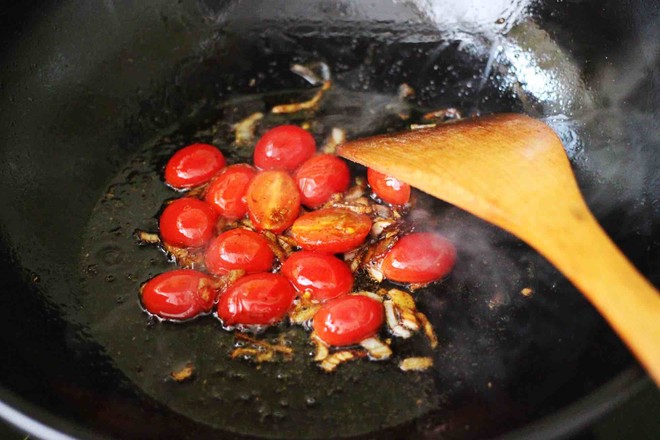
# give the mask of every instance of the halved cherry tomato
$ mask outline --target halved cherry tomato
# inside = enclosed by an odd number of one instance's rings
[[[361,295],[347,295],[333,300],[323,305],[313,318],[313,328],[316,333],[323,341],[332,346],[342,346],[356,344],[376,334],[384,321],[383,305],[377,300]]]
[[[211,182],[206,191],[205,197],[205,201],[211,205],[219,215],[231,220],[235,220],[244,216],[247,211],[247,201],[246,197],[247,189],[251,180],[256,174],[256,170],[248,164],[236,164],[226,168],[215,178]]]
[[[274,255],[265,238],[255,232],[243,229],[234,229],[225,232],[212,240],[205,253],[205,263],[208,271],[216,275],[222,275],[232,270],[244,270],[248,273],[254,273],[270,271],[273,265]]]
[[[252,180],[247,191],[247,204],[249,216],[257,229],[279,233],[288,228],[294,222],[300,211],[300,195],[296,183],[290,175],[283,171],[265,171],[256,175]]]
[[[312,301],[323,302],[348,293],[352,290],[353,282],[353,275],[345,262],[331,255],[307,251],[300,251],[291,255],[281,267],[281,273],[290,280],[299,291],[310,291]]]
[[[294,177],[297,183],[301,193],[301,200],[303,204],[311,208],[315,208],[327,201],[332,194],[347,191],[350,181],[350,174],[349,169],[345,162],[337,156],[330,154],[320,154],[309,159],[300,166],[295,172]]]
[[[393,281],[411,283],[426,283],[437,280],[448,274],[454,266],[456,255],[456,250],[453,244],[445,238],[435,233],[421,232],[423,233],[413,233],[403,237],[390,249],[383,260],[381,269],[385,277]]]
[[[347,209],[341,208],[324,208],[304,214],[295,221],[291,229],[291,235],[303,249],[327,253],[340,253],[350,251],[363,243],[371,228],[372,222],[367,215],[355,213]]]
[[[283,125],[274,128],[268,131],[260,138],[255,147],[254,152],[254,163],[259,169],[266,170],[274,170],[272,169],[285,170],[291,172],[312,156],[316,150],[316,144],[314,139],[310,133],[299,127],[292,125]]]
[[[161,239],[167,244],[182,247],[201,247],[213,237],[217,220],[217,213],[206,203],[197,199],[186,197],[175,200],[166,207],[160,217],[159,223]]]
[[[141,288],[141,302],[145,309],[150,313],[164,319],[186,320],[210,311],[217,296],[217,291],[213,286],[213,280],[207,275],[198,271],[186,269],[180,269],[160,274],[145,283]]]
[[[402,182],[395,178],[376,171],[370,168],[367,170],[367,176],[368,182],[375,194],[381,199],[387,203],[395,205],[402,205],[407,203],[410,198],[411,189],[410,185]]]
[[[198,143],[192,144],[177,151],[169,160],[165,169],[165,180],[167,184],[177,189],[183,189],[192,187],[206,183],[219,171],[224,167],[226,162],[224,156],[215,146]]]
[[[220,297],[217,308],[217,314],[225,326],[244,325],[271,325],[281,321],[291,306],[296,296],[295,290],[289,281],[281,275],[270,273],[260,273],[245,276],[234,283]]]

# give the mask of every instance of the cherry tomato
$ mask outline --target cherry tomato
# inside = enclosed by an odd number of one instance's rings
[[[375,194],[381,199],[387,203],[395,205],[402,205],[407,203],[410,200],[411,186],[387,175],[381,173],[369,168],[367,172],[367,176],[368,182]]]
[[[300,212],[300,194],[293,178],[283,171],[264,171],[254,177],[247,190],[247,204],[249,216],[256,228],[260,230],[267,230],[278,233],[290,227]]]
[[[247,202],[246,197],[247,189],[251,180],[256,174],[255,169],[249,165],[245,164],[236,164],[226,168],[210,183],[205,195],[205,201],[211,205],[219,215],[231,220],[235,220],[243,217],[247,211]]]
[[[300,190],[302,204],[311,208],[315,208],[327,201],[332,194],[347,191],[350,181],[350,173],[347,165],[343,160],[331,154],[320,154],[309,159],[300,166],[296,171],[294,177]]]
[[[202,246],[212,238],[214,234],[217,221],[217,215],[213,209],[206,203],[197,199],[185,197],[175,200],[166,207],[160,217],[159,223],[161,239],[167,244],[182,247],[198,247]]]
[[[288,280],[281,275],[270,273],[261,273],[244,276],[229,287],[220,297],[217,308],[217,314],[225,326],[244,325],[271,325],[281,321],[290,308],[296,296],[295,290]]]
[[[249,273],[270,271],[273,265],[274,255],[265,238],[255,232],[243,229],[235,229],[224,232],[212,240],[205,253],[205,263],[208,271],[216,275],[222,275],[232,270],[242,269]]]
[[[362,295],[347,295],[330,301],[322,306],[313,318],[313,328],[316,333],[323,341],[332,346],[342,346],[356,344],[376,334],[383,323],[384,319],[383,305],[378,301]]]
[[[142,286],[141,291],[141,300],[144,307],[148,312],[161,318],[181,320],[192,318],[200,314],[209,312],[212,308],[216,298],[217,292],[210,277],[202,272],[186,269],[179,269],[157,275]]]
[[[215,146],[198,143],[192,144],[177,151],[169,160],[165,169],[165,180],[167,184],[177,189],[184,189],[200,185],[207,182],[219,171],[224,167],[226,162],[224,156]]]
[[[285,170],[291,172],[312,156],[316,150],[316,144],[314,139],[311,134],[299,127],[291,125],[283,125],[274,128],[268,131],[260,138],[255,147],[254,152],[254,163],[259,169],[266,170],[274,170],[272,169]]]
[[[327,253],[340,253],[350,251],[363,243],[371,228],[372,222],[367,215],[355,213],[347,209],[341,208],[324,208],[304,214],[295,221],[291,229],[291,235],[303,249]]]
[[[281,268],[281,273],[290,280],[299,291],[309,291],[314,302],[323,302],[348,293],[352,290],[353,282],[353,276],[346,263],[331,255],[307,251],[301,251],[295,253],[288,258]]]
[[[456,257],[456,249],[450,241],[440,235],[432,233],[412,233],[400,239],[388,252],[383,260],[381,269],[385,277],[393,281],[412,283],[426,283],[437,280],[448,274],[453,267]]]

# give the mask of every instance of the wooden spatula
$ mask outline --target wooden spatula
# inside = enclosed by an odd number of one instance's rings
[[[437,127],[350,141],[338,147],[339,155],[401,180],[425,192],[457,206],[516,235],[533,247],[559,269],[591,302],[608,321],[658,384],[660,384],[660,294],[637,271],[606,235],[589,210],[582,198],[561,142],[552,130],[544,123],[523,115],[505,114],[445,124]]]

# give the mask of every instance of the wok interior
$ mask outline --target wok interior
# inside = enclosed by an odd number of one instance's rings
[[[346,125],[353,136],[385,131],[393,122],[381,109],[395,101],[398,86],[405,81],[417,91],[415,105],[422,108],[456,107],[469,112],[524,111],[551,118],[566,142],[588,201],[608,231],[645,274],[657,282],[657,244],[654,233],[658,226],[657,129],[653,127],[653,81],[637,78],[622,97],[597,88],[603,75],[626,76],[613,65],[583,62],[601,55],[589,42],[606,38],[601,51],[620,55],[622,48],[605,37],[604,25],[573,27],[594,12],[587,5],[574,5],[569,12],[540,7],[535,19],[514,29],[514,39],[501,42],[543,51],[548,47],[535,41],[573,42],[569,55],[557,61],[556,70],[572,78],[575,68],[585,82],[568,85],[560,75],[546,85],[558,93],[547,95],[533,93],[531,73],[496,54],[495,66],[484,80],[484,69],[492,52],[470,51],[458,42],[445,40],[429,23],[408,10],[409,21],[396,21],[378,8],[380,20],[370,20],[369,11],[344,9],[346,20],[322,20],[343,10],[285,11],[265,25],[239,6],[210,2],[184,4],[176,9],[157,3],[140,13],[120,5],[102,15],[76,9],[69,3],[51,13],[57,23],[85,23],[74,36],[60,35],[42,47],[30,45],[49,35],[43,24],[17,51],[19,65],[8,73],[12,86],[3,91],[15,104],[1,109],[4,122],[1,177],[3,185],[1,223],[3,274],[3,347],[8,361],[0,365],[7,400],[37,413],[52,425],[70,432],[98,432],[130,438],[157,438],[165,433],[183,438],[204,438],[241,430],[195,422],[149,396],[125,373],[95,336],[84,305],[94,293],[86,290],[79,262],[83,236],[95,204],[138,149],[178,123],[214,115],[215,105],[236,96],[305,87],[305,82],[288,71],[293,62],[325,61],[331,67],[339,110],[325,114],[329,124]],[[433,410],[377,436],[484,436],[500,434],[552,412],[598,387],[632,363],[626,350],[581,296],[537,255],[511,237],[447,206],[436,211],[461,249],[456,274],[426,304],[437,319],[446,362],[432,378],[437,394]],[[322,410],[307,434],[323,432]],[[374,399],[397,399],[387,389],[374,391]],[[518,294],[523,286],[536,291],[530,299]],[[112,39],[102,38],[94,29],[107,29]],[[637,36],[624,34],[620,40],[630,44]],[[610,5],[609,14],[622,12]],[[628,22],[616,28],[623,34]]]

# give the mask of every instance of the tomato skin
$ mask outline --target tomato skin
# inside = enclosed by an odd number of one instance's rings
[[[184,189],[200,185],[207,182],[219,171],[225,166],[226,162],[224,156],[215,146],[201,143],[195,143],[187,146],[177,151],[169,160],[165,168],[165,180],[167,184],[176,189]]]
[[[381,269],[385,277],[393,281],[411,283],[427,283],[440,279],[449,273],[453,267],[456,259],[456,249],[450,241],[440,235],[426,232],[413,233],[403,237],[388,251],[382,262]]]
[[[211,241],[205,253],[205,263],[208,271],[216,275],[223,275],[232,270],[245,270],[247,274],[270,271],[273,265],[274,255],[268,244],[267,240],[258,233],[243,229],[234,229],[222,233]]]
[[[356,344],[376,334],[384,322],[383,304],[378,301],[362,295],[347,295],[330,301],[322,306],[313,319],[313,328],[320,339],[332,346],[343,346]]]
[[[334,254],[346,252],[356,248],[363,243],[371,228],[372,222],[367,215],[355,213],[347,209],[341,208],[323,208],[303,215],[295,221],[290,231],[291,235],[304,250],[308,250]]]
[[[270,273],[261,273],[244,276],[229,287],[220,297],[217,308],[217,316],[222,321],[224,326],[245,325],[272,325],[282,320],[290,308],[296,296],[295,289],[283,275]]]
[[[205,195],[205,201],[215,209],[218,214],[230,220],[234,220],[242,218],[247,213],[247,189],[252,179],[256,174],[256,170],[248,164],[235,164],[224,169],[217,177],[212,180],[207,189]]]
[[[347,191],[350,181],[350,172],[348,166],[343,160],[336,156],[331,154],[320,154],[309,159],[300,166],[296,171],[294,176],[301,194],[301,200],[302,204],[311,208],[316,208],[328,200],[332,194]]]
[[[160,274],[148,281],[142,286],[140,295],[142,304],[148,312],[163,319],[180,320],[190,319],[201,314],[210,312],[217,296],[217,291],[212,285],[212,279],[207,275],[198,271],[187,269],[180,269]]]
[[[395,178],[369,168],[367,171],[367,176],[368,182],[375,194],[381,199],[387,203],[394,205],[403,205],[409,202],[411,190],[410,185],[402,182]]]
[[[252,180],[247,191],[247,206],[249,216],[255,227],[260,230],[268,230],[279,234],[293,224],[300,211],[300,194],[293,178],[285,172],[272,170],[260,172]]]
[[[162,240],[167,244],[180,247],[199,247],[204,245],[213,237],[217,220],[217,215],[213,209],[206,203],[197,199],[185,197],[176,200],[169,204],[164,210],[160,217],[159,221],[160,235]]]
[[[292,125],[282,125],[269,130],[260,138],[255,147],[254,154],[254,162],[255,166],[262,170],[284,170],[292,172],[299,166],[308,159],[313,156],[316,150],[316,143],[312,135],[302,128]]]
[[[323,302],[351,292],[354,279],[348,265],[341,260],[331,255],[307,251],[299,251],[291,255],[281,267],[281,273],[300,291],[309,291],[313,302]]]

